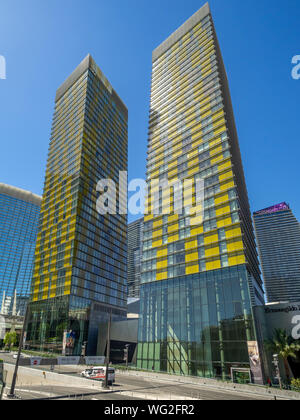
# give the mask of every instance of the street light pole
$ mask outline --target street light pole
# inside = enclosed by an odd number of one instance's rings
[[[105,380],[103,388],[108,389],[108,376],[110,357],[110,343],[111,329],[112,311],[110,311],[109,321],[108,324],[107,338],[107,342],[106,361],[106,367]]]
[[[15,389],[17,376],[20,358],[21,352],[23,345],[25,330],[27,322],[27,320],[29,312],[28,306],[27,304],[26,311],[24,321],[20,338],[18,351],[15,368],[12,381],[10,392],[10,394],[8,394],[8,398],[14,398],[15,396]]]

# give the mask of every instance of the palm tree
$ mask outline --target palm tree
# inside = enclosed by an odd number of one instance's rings
[[[288,359],[289,357],[297,359],[297,352],[300,351],[300,344],[287,335],[286,330],[280,329],[275,329],[273,339],[266,341],[266,347],[271,351],[278,354],[278,355],[283,361],[288,381],[290,381],[290,371]]]
[[[17,341],[17,335],[15,331],[11,331],[11,332],[6,333],[4,340],[4,343],[7,348],[8,346],[9,352],[11,349],[11,347],[15,345]]]

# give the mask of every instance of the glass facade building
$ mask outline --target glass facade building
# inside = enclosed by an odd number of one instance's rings
[[[141,272],[142,252],[143,230],[144,220],[143,218],[128,224],[128,298],[139,298],[140,294]]]
[[[107,321],[111,312],[113,321],[126,317],[127,293],[127,215],[98,214],[97,207],[99,196],[97,189],[98,182],[103,179],[112,179],[117,185],[119,181],[119,171],[127,171],[128,121],[128,110],[89,54],[59,89],[56,94],[54,114],[39,227],[31,292],[31,299],[27,332],[27,345],[32,348],[71,355],[80,355],[85,342],[87,342],[86,355],[96,355],[98,325]],[[117,199],[117,211],[119,208],[119,199]]]
[[[24,316],[27,303],[29,298],[34,259],[34,255],[37,236],[38,223],[42,198],[30,192],[4,184],[0,183],[0,306],[0,313],[4,315],[19,315]]]
[[[284,202],[262,210],[258,211],[254,213],[254,224],[255,228],[265,287],[268,303],[289,301],[290,302],[300,302],[300,225],[288,204]]]
[[[151,186],[148,195],[148,212],[144,220],[141,302],[141,310],[139,328],[137,365],[141,368],[178,374],[230,378],[231,368],[250,368],[250,348],[256,340],[252,307],[256,304],[263,304],[264,298],[249,203],[226,73],[209,7],[207,3],[153,52],[153,63],[148,150],[147,179]],[[156,214],[153,194],[158,187],[152,184],[153,180],[164,181],[169,183],[186,180],[194,181],[184,199],[184,211],[180,214],[175,210],[177,205],[174,192],[166,212],[165,197],[160,190],[159,199],[160,215]],[[204,191],[203,203],[196,202],[195,182],[202,179]],[[198,208],[202,209],[203,217],[194,211]]]

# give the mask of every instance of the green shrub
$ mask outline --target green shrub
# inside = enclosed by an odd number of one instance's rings
[[[298,391],[300,391],[300,379],[292,379],[291,383],[292,387],[293,388]]]

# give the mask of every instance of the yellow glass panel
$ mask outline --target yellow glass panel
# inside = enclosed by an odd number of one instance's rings
[[[199,273],[199,265],[197,264],[198,265],[188,266],[186,268],[186,275],[194,274]]]
[[[246,262],[246,260],[245,255],[239,255],[237,258],[237,264],[245,264]]]
[[[170,234],[176,232],[178,232],[179,228],[178,224],[175,224],[168,227],[168,233]]]
[[[71,292],[71,286],[70,286],[66,288],[65,287],[64,295],[69,295]]]
[[[216,210],[216,214],[217,218],[219,216],[221,216],[225,214],[230,213],[230,206],[224,206],[222,207],[221,207],[217,209]]]
[[[177,175],[177,168],[173,170],[174,171],[169,172],[168,176],[171,177]]]
[[[171,243],[179,240],[179,235],[177,234],[172,236],[171,235],[168,239],[168,242]]]
[[[167,272],[163,272],[161,273],[157,273],[156,277],[156,281],[157,279],[158,281],[167,279]]]
[[[222,116],[224,115],[224,111],[222,110],[221,109],[218,113],[214,114],[213,118],[216,119],[217,119]]]
[[[189,168],[195,166],[193,165],[197,165],[199,161],[198,157],[194,159],[189,161],[188,164],[188,166]]]
[[[212,244],[210,243],[218,242],[219,238],[218,239],[218,234],[214,234],[216,233],[212,234],[209,234],[205,235],[204,240],[204,244],[207,245]]]
[[[223,154],[222,154],[217,157],[213,159],[211,159],[211,164],[213,165],[219,162],[224,159]],[[221,190],[222,192],[222,187]]]
[[[191,236],[193,236],[198,235],[203,233],[203,226],[199,227],[198,227],[194,229],[191,229]]]
[[[198,247],[198,244],[197,239],[195,239],[191,241],[190,240],[185,243],[185,249],[188,250],[193,249]]]
[[[230,215],[229,217],[223,219],[217,220],[217,224],[218,228],[226,227],[227,226],[232,224],[232,220]]]
[[[193,252],[195,253],[187,254],[185,259],[186,261],[186,263],[188,263],[192,261],[198,261],[199,258],[198,253],[199,252]]]
[[[177,221],[178,221],[179,216],[177,215],[179,214],[175,214],[168,217],[168,222],[171,223]]]
[[[218,171],[223,171],[223,170],[231,167],[231,162],[230,160],[222,164],[220,164],[218,169],[220,170]]]
[[[226,183],[222,184],[221,184],[220,188],[222,192],[223,191],[230,189],[234,187],[234,182],[233,180]]]
[[[210,258],[212,257],[220,254],[219,246],[215,246],[215,247],[206,248],[205,251],[205,258]]]
[[[212,261],[206,262],[206,270],[209,271],[219,269],[221,268],[221,261],[219,260],[214,260],[216,261]]]
[[[166,259],[167,260],[159,261],[157,263],[157,268],[158,270],[162,269],[167,268],[168,264],[168,260]]]
[[[159,241],[153,242],[152,247],[155,248],[162,246],[162,240],[157,240]]]
[[[195,169],[189,169],[188,174],[190,176],[191,176],[199,172],[199,168],[197,167],[193,168]]]
[[[211,150],[210,153],[211,156],[215,155],[217,153],[221,153],[223,150],[222,146],[218,146],[220,147],[217,147]]]
[[[225,125],[223,126],[218,129],[214,131],[216,136],[219,134],[224,133],[222,132],[226,131],[226,126]]]
[[[231,228],[226,230],[226,239],[229,239],[235,237],[242,236],[242,232],[240,227],[234,227],[236,228]]]
[[[236,256],[233,256],[228,258],[229,266],[234,266],[238,264],[237,260],[238,262],[238,260]]]
[[[226,179],[231,177],[232,179],[233,175],[232,169],[231,171],[227,171],[226,173],[220,175],[219,178],[220,182],[221,182]]]
[[[202,224],[203,222],[203,216],[201,215],[202,216],[191,217],[190,221],[191,227],[194,226],[198,226]],[[203,227],[199,229],[201,229],[201,232],[199,233],[203,233]]]
[[[227,242],[227,248],[228,252],[240,251],[243,250],[243,241],[239,240],[237,241],[232,242]]]
[[[158,231],[153,231],[153,239],[155,238],[162,237],[163,231],[161,230],[156,230]]]
[[[217,122],[216,120],[213,124],[215,128],[216,127],[220,124],[225,124],[225,120],[226,119],[223,118],[219,119]],[[219,134],[219,130],[217,130],[216,135]]]
[[[229,197],[227,193],[226,194],[222,194],[222,195],[215,198],[215,206],[219,206],[218,205],[229,201]]]
[[[158,250],[157,254],[157,258],[159,258],[166,257],[168,254],[168,249],[169,248],[165,247],[163,248],[159,250]]]

